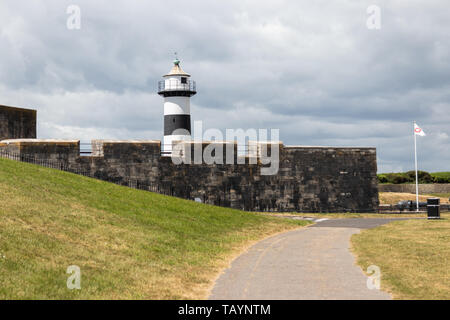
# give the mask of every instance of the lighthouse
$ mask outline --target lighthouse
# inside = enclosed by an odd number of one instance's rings
[[[190,98],[192,96],[196,94],[196,82],[190,79],[190,75],[183,71],[180,65],[180,61],[177,57],[173,62],[173,66],[169,73],[163,76],[164,80],[158,82],[158,94],[164,97],[164,137],[162,151],[162,155],[169,156],[172,154],[172,142],[180,140],[191,140]]]

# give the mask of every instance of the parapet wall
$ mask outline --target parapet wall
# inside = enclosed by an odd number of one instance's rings
[[[0,141],[0,148],[8,152],[26,156],[32,156],[36,159],[44,160],[57,161],[68,163],[74,162],[79,157],[80,151],[80,145],[79,140],[65,140],[43,139],[9,139]]]
[[[194,158],[195,148],[200,148],[204,153],[209,143],[184,143],[184,150],[191,150],[191,163],[174,164],[172,157],[161,157],[161,141],[123,141],[93,140],[93,156],[79,156],[79,141],[20,140],[0,141],[0,149],[13,151],[25,154],[32,153],[48,159],[57,159],[73,169],[103,180],[119,183],[132,179],[148,185],[154,185],[172,195],[191,200],[199,198],[205,203],[252,211],[341,212],[375,212],[378,206],[378,194],[376,148],[353,148],[290,146],[279,145],[279,168],[275,175],[261,175],[261,169],[270,165],[260,162],[259,152],[265,148],[271,156],[273,146],[259,144],[255,151],[243,157],[237,154],[237,145],[232,142],[222,143],[224,152],[222,164],[209,164]],[[226,164],[227,152],[233,152],[233,164]]]
[[[26,109],[11,107],[0,105],[0,140],[8,139],[31,138],[36,138],[36,110]]]

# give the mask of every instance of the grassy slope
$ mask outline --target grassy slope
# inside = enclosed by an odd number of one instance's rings
[[[275,218],[207,205],[132,189],[38,166],[0,159],[0,298],[52,299],[71,298],[103,299],[126,298],[172,299],[205,298],[214,278],[227,264],[230,258],[251,242],[274,233],[294,228],[307,223]],[[69,265],[79,265],[82,275],[81,290],[68,290],[66,286],[67,277],[66,270]]]
[[[395,298],[404,299],[450,299],[450,214],[444,214],[445,219],[437,221],[419,220],[414,220],[394,222],[374,229],[365,230],[352,236],[352,247],[357,256],[358,263],[365,271],[369,265],[376,265],[380,267],[382,275],[381,287],[393,293]]]

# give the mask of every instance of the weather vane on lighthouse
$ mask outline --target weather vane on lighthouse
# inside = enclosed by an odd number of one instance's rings
[[[163,76],[164,80],[158,82],[158,94],[164,97],[164,137],[162,151],[162,155],[171,156],[172,152],[172,145],[173,141],[186,140],[191,140],[190,98],[192,96],[196,94],[196,82],[190,79],[190,75],[183,71],[180,65],[180,60],[178,59],[177,52],[175,52],[175,59],[173,62],[174,65],[168,74]]]

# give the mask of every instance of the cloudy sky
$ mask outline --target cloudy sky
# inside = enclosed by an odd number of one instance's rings
[[[450,7],[447,0],[334,0],[248,1],[244,0],[212,1],[128,1],[0,0],[0,104],[38,109],[38,137],[43,138],[76,138],[85,141],[95,138],[130,139],[162,139],[163,100],[156,94],[157,82],[171,67],[173,52],[177,52],[184,68],[197,82],[198,94],[192,98],[192,119],[203,120],[203,128],[279,128],[282,142],[293,145],[377,146],[379,172],[400,171],[414,169],[412,121],[416,120],[429,135],[418,140],[420,168],[431,171],[450,171]],[[81,10],[81,29],[67,29],[67,7],[76,4]],[[369,29],[367,7],[377,5],[381,10],[381,29]]]

